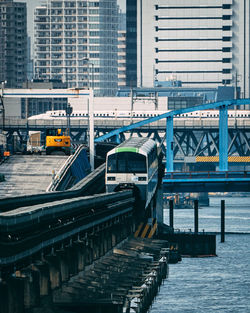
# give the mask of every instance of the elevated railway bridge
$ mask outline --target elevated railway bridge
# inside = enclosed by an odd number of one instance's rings
[[[132,234],[145,237],[146,233],[150,235],[156,231],[156,223],[152,218],[152,225],[139,223],[135,216],[135,199],[131,190],[107,194],[102,192],[104,188],[104,174],[105,164],[97,169],[69,190],[7,198],[0,200],[0,306],[2,313],[27,312],[32,312],[37,309],[50,310],[54,308],[61,310],[69,309],[73,310],[78,309],[88,312],[111,312],[120,313],[122,308],[127,309],[133,308],[136,300],[138,312],[144,312],[149,305],[159,286],[162,279],[166,277],[169,254],[168,244],[165,240],[151,239],[131,238]],[[229,173],[217,176],[210,174],[212,178],[195,175],[184,176],[171,174],[163,179],[163,185],[167,192],[198,190],[206,186],[207,190],[214,190],[220,186],[221,190],[245,191],[250,185],[250,172],[234,174]],[[215,254],[214,247],[215,236],[203,234],[200,242],[202,254]],[[197,230],[190,239],[195,241],[196,247],[199,234]],[[210,244],[202,244],[208,240]]]
[[[199,118],[193,118],[189,117],[184,119],[180,118],[173,118],[173,156],[175,162],[189,162],[193,163],[198,162],[218,162],[215,157],[219,155],[219,119]],[[166,135],[166,123],[165,119],[161,119],[147,123],[143,123],[133,128],[129,129],[129,125],[135,125],[132,123],[139,120],[106,118],[99,118],[94,120],[94,133],[95,139],[100,141],[99,137],[109,141],[116,141],[120,142],[132,136],[146,136],[161,142]],[[250,118],[240,118],[242,119],[228,118],[228,156],[238,156],[240,157],[228,160],[235,163],[242,162],[249,162],[250,150]],[[67,129],[67,120],[32,120],[5,118],[5,129],[9,143],[13,141],[13,134],[17,135],[21,143],[26,141],[28,131],[41,131],[44,141],[47,128],[58,128]],[[70,123],[72,143],[87,142],[88,138],[88,119],[72,119]],[[110,136],[114,130],[118,132],[114,135]],[[139,123],[145,121],[140,119]],[[214,158],[203,158],[209,156]],[[166,145],[164,140],[165,150]]]
[[[0,200],[0,306],[2,313],[13,313],[21,310],[31,312],[38,307],[49,310],[53,307],[59,309],[79,309],[94,312],[121,312],[122,308],[131,309],[135,300],[138,304],[138,312],[143,312],[150,304],[150,295],[154,294],[167,272],[167,261],[169,256],[166,242],[158,239],[151,240],[138,238],[126,240],[132,235],[141,233],[143,237],[147,234],[153,234],[156,230],[154,218],[151,226],[141,224],[136,215],[135,198],[131,190],[127,190],[114,193],[104,193],[104,179],[105,163],[68,190],[4,198]],[[163,179],[163,188],[165,192],[191,191],[195,190],[248,191],[250,184],[250,172],[238,173],[227,172],[212,173],[168,173]],[[202,233],[202,249],[209,246],[203,244],[206,235]],[[211,250],[202,253],[211,254]],[[138,256],[139,251],[143,251],[142,255]],[[133,269],[128,265],[133,264]],[[193,235],[198,235],[198,231]]]
[[[145,299],[157,289],[162,278],[166,273],[166,261],[168,257],[166,247],[159,239],[153,243],[160,248],[153,253],[152,247],[145,240],[133,242],[123,248],[118,245],[135,233],[140,221],[136,219],[133,194],[130,190],[108,194],[102,193],[104,185],[104,165],[69,190],[63,191],[8,198],[0,200],[0,266],[1,274],[0,289],[1,311],[5,313],[13,313],[18,311],[18,306],[29,310],[40,305],[41,297],[52,299],[53,304],[65,309],[74,303],[80,307],[87,306],[88,310],[99,302],[109,307],[101,312],[110,312],[110,305],[117,307],[113,312],[119,312],[126,308],[128,313],[135,301],[139,304],[140,312],[150,305]],[[166,119],[165,125],[166,137],[166,174],[158,190],[162,189],[167,192],[193,191],[194,187],[198,191],[230,191],[248,191],[250,186],[250,171],[239,171],[235,173],[228,171],[228,127],[227,110],[228,106],[249,103],[249,99],[244,99],[206,105],[167,113],[116,129],[97,138],[96,142],[114,139],[119,142],[125,138],[127,133],[143,127],[149,128],[148,124],[155,123],[162,119]],[[219,159],[219,170],[214,173],[174,173],[174,116],[183,113],[207,108],[218,108],[220,112],[218,139],[213,138]],[[126,278],[132,269],[124,265],[132,263],[140,275],[133,277],[121,286],[114,283],[123,274]],[[142,257],[135,258],[134,248],[143,247],[150,252],[151,261],[139,261]],[[248,157],[250,153],[248,137],[241,136],[244,156]],[[205,153],[204,146],[199,140],[196,146]],[[240,139],[235,134],[232,146]],[[113,256],[104,257],[113,249]],[[152,218],[152,231],[156,222]],[[99,194],[92,195],[98,187]],[[87,270],[83,275],[77,274],[83,270]],[[90,264],[95,270],[88,271]],[[121,264],[116,273],[117,263]],[[69,281],[71,276],[78,277]],[[158,135],[158,139],[165,138]],[[106,270],[112,268],[111,273]]]
[[[146,136],[154,139],[160,142],[166,137],[165,146],[167,165],[167,171],[173,171],[173,160],[184,162],[187,157],[195,157],[219,156],[220,169],[227,169],[228,165],[227,155],[234,156],[244,157],[244,162],[248,162],[248,158],[250,155],[250,121],[249,117],[237,118],[228,117],[228,109],[242,105],[249,104],[250,99],[242,99],[204,104],[194,107],[177,110],[139,121],[134,119],[99,118],[95,120],[95,126],[93,116],[93,108],[94,102],[92,90],[75,90],[71,89],[63,90],[57,90],[7,89],[0,91],[0,95],[4,97],[21,97],[28,98],[37,97],[41,98],[48,97],[77,97],[82,100],[86,96],[90,102],[89,122],[87,119],[71,119],[71,136],[74,142],[79,142],[80,139],[87,141],[89,128],[90,134],[91,165],[93,168],[93,161],[94,147],[93,138],[97,142],[114,140],[120,142],[130,136]],[[36,130],[44,132],[47,127],[64,128],[69,127],[66,120],[37,120],[5,119],[3,122],[5,131],[7,131],[7,139],[10,141],[14,133],[19,136],[21,143],[27,139],[27,130]],[[179,118],[177,117],[183,114],[195,111],[212,110],[215,109],[220,111],[219,118]],[[241,162],[240,157],[236,162]],[[205,157],[204,162],[209,161]]]

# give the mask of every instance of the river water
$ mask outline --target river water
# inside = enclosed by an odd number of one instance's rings
[[[226,232],[232,232],[236,234],[226,234],[224,243],[220,243],[220,235],[217,235],[217,257],[199,258],[183,258],[181,262],[169,265],[169,277],[165,281],[160,290],[149,312],[150,313],[204,313],[217,312],[250,313],[250,196],[248,197],[239,197],[225,198],[225,228]],[[220,200],[224,198],[215,197],[217,198],[210,198],[210,206],[199,209],[199,231],[203,229],[208,232],[220,232]],[[175,210],[174,215],[174,227],[183,230],[194,229],[194,214],[193,210]],[[168,225],[168,210],[164,210],[164,220]]]

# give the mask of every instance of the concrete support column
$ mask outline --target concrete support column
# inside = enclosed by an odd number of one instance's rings
[[[92,246],[93,248],[92,240],[90,239],[88,239],[86,249],[86,257],[85,259],[86,265],[90,265],[93,261],[93,250]]]
[[[49,265],[49,271],[50,281],[50,285],[52,290],[60,286],[61,282],[61,274],[60,269],[61,269],[59,257],[58,257],[55,255],[50,255],[45,257]]]
[[[86,253],[84,244],[82,242],[80,243],[78,242],[76,243],[77,247],[77,257],[78,271],[83,271],[85,266],[85,257],[86,257],[85,255]]]
[[[24,279],[22,278],[11,277],[6,281],[6,285],[5,283],[1,283],[1,287],[0,290],[2,291],[0,294],[0,298],[1,302],[0,306],[1,310],[1,313],[23,313],[25,312],[24,303]]]
[[[8,310],[8,287],[6,282],[2,281],[0,283],[0,312],[2,313],[6,313],[10,312]]]
[[[61,249],[63,250],[57,251],[57,255],[59,256],[60,268],[61,277],[61,281],[64,282],[68,280],[70,276],[69,269],[69,262],[70,260],[65,249]]]
[[[93,239],[93,254],[94,260],[97,260],[99,258],[100,252],[100,248],[99,237],[100,236],[96,235],[95,236]]]
[[[208,192],[203,192],[199,193],[198,199],[199,201],[200,206],[209,206],[209,199]]]
[[[68,261],[69,271],[69,275],[72,276],[77,274],[78,272],[78,257],[77,248],[74,244],[70,244],[70,245],[66,247]]]
[[[104,238],[104,252],[107,253],[109,249],[110,234],[109,233],[106,229],[105,231]]]
[[[126,233],[127,235],[126,229],[126,225],[122,222],[120,225],[120,230],[121,230],[119,235],[118,242],[122,241],[125,237],[126,239]]]
[[[100,246],[100,256],[103,256],[105,254],[104,249],[105,251],[104,246],[104,235],[103,231],[102,231],[99,237],[100,239],[100,244],[99,242]]]
[[[113,229],[112,231],[111,246],[112,247],[114,247],[117,243],[117,234],[116,229]]]
[[[33,269],[30,268],[26,269],[20,273],[22,278],[24,278],[24,303],[25,309],[31,309],[32,307],[39,306],[40,302],[40,274],[38,270],[33,267]]]
[[[50,291],[50,281],[49,266],[47,262],[37,261],[34,266],[39,270],[39,282],[40,292],[40,296],[48,296]]]
[[[130,218],[128,223],[126,224],[127,226],[127,236],[125,237],[127,237],[134,233],[133,229],[134,231],[134,223],[132,218]]]

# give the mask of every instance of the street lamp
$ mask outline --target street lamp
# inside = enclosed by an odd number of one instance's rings
[[[73,108],[68,104],[65,111],[66,111],[67,121],[67,123],[68,135],[71,136],[71,131],[70,127],[71,129],[70,120],[70,115],[72,114],[73,110]]]
[[[0,98],[0,103],[1,107],[0,109],[0,113],[2,113],[2,131],[4,131],[5,125],[5,110],[3,98],[4,96],[4,86],[5,82],[2,82],[1,86],[2,92]]]
[[[91,88],[89,88],[90,90],[90,94],[88,108],[88,113],[89,137],[89,144],[90,164],[92,172],[94,169],[94,157],[95,153],[94,142],[94,65],[88,58],[84,58],[83,61],[85,61],[89,64],[87,65],[91,65],[92,79]]]

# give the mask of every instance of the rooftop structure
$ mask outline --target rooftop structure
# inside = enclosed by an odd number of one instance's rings
[[[219,101],[230,100],[234,98],[235,92],[235,88],[232,86],[222,86],[211,88],[213,87],[183,87],[181,81],[171,80],[173,81],[163,82],[159,81],[155,82],[155,87],[145,87],[131,88],[127,87],[118,89],[117,97],[130,97],[134,99],[134,102],[141,101],[145,100],[149,98],[155,98],[155,101],[159,101],[160,98],[164,97],[168,97],[168,109],[172,110],[196,106],[197,105]],[[238,92],[239,94],[239,87]]]

